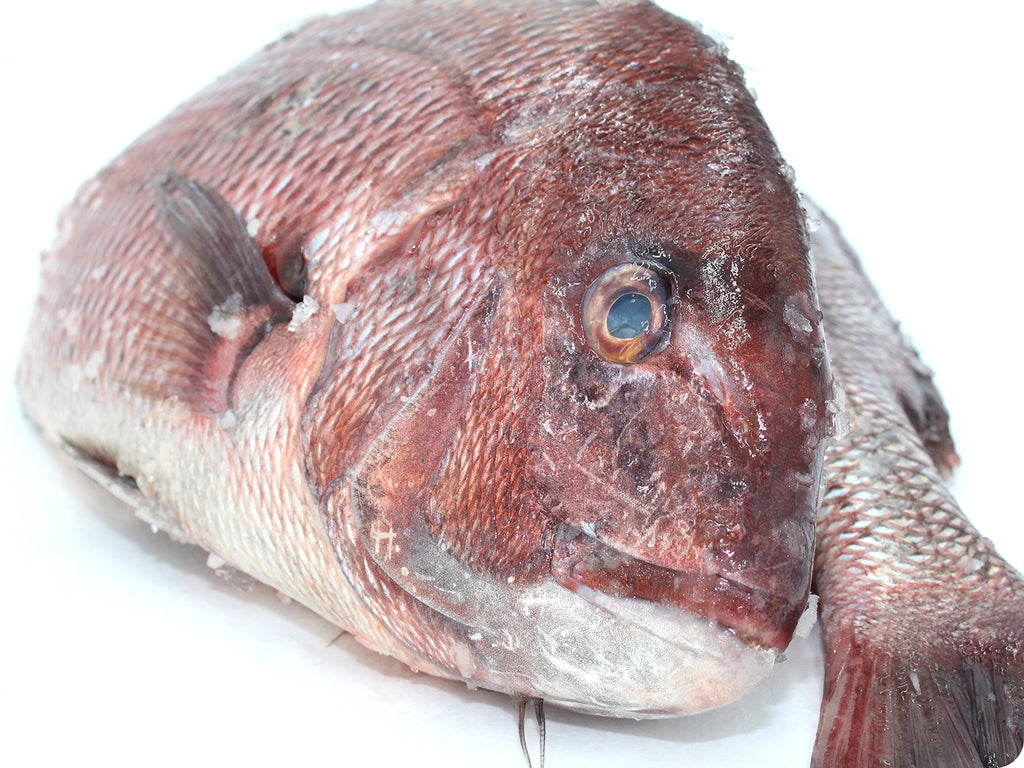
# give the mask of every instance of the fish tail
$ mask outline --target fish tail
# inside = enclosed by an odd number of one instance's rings
[[[873,768],[886,765],[895,768],[991,768],[1008,765],[1020,754],[1024,743],[1024,658],[1019,647],[997,654],[971,644],[966,638],[936,637],[928,650],[885,647],[877,627],[855,627],[849,622],[830,633],[826,663],[826,687],[812,763],[813,768]]]

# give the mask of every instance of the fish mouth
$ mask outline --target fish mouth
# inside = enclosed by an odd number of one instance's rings
[[[737,633],[685,604],[680,594],[671,605],[636,598],[637,594],[658,598],[654,580],[627,588],[629,571],[640,566],[565,523],[555,536],[551,575],[535,581],[513,582],[469,567],[431,536],[423,520],[415,518],[388,530],[388,546],[381,545],[370,525],[366,553],[386,577],[409,596],[408,606],[421,605],[429,618],[426,623],[410,625],[409,616],[419,615],[418,609],[400,612],[392,624],[417,655],[472,685],[540,698],[568,709],[603,716],[654,718],[693,714],[728,704],[750,693],[767,678],[776,661],[777,651],[742,639]],[[437,632],[444,632],[443,655],[436,652]]]
[[[663,639],[685,645],[703,634],[694,630],[693,619],[702,619],[733,635],[741,642],[754,648],[780,653],[788,646],[804,606],[715,573],[677,570],[645,561],[613,548],[578,528],[564,523],[559,527],[552,563],[552,576],[557,583],[589,602],[610,611],[622,619],[638,623]]]

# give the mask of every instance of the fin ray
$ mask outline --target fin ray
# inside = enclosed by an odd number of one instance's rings
[[[179,253],[187,262],[184,266],[197,278],[196,287],[206,287],[205,302],[211,309],[236,293],[240,296],[243,306],[270,305],[290,308],[292,303],[277,285],[265,263],[260,247],[248,232],[244,220],[213,187],[168,170],[155,179],[154,188],[160,213]]]
[[[167,245],[169,286],[177,295],[163,304],[176,310],[173,319],[155,315],[140,338],[164,361],[181,361],[176,369],[168,369],[168,364],[156,370],[151,388],[160,396],[177,396],[199,409],[218,413],[229,407],[231,383],[241,361],[273,325],[288,321],[295,305],[278,286],[264,261],[261,249],[247,231],[244,220],[213,187],[170,171],[157,175],[152,185]]]
[[[947,639],[923,652],[877,648],[877,642],[863,639],[855,628],[843,627],[844,640],[831,642],[826,662],[826,686],[812,764],[813,768],[860,768],[883,765],[898,768],[993,768],[1010,764],[1020,754],[1024,740],[1022,701],[1009,682],[1020,674],[1021,660],[1011,652],[1002,656],[983,653],[966,643]]]

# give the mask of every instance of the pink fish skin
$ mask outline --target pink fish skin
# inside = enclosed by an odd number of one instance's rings
[[[810,530],[831,390],[799,208],[771,141],[736,71],[707,40],[649,6],[524,8],[512,24],[506,8],[448,17],[429,4],[411,10],[388,4],[340,21],[315,23],[219,81],[140,140],[79,197],[51,256],[20,379],[27,409],[48,436],[69,446],[153,521],[307,603],[376,648],[432,672],[609,715],[693,712],[739,695],[764,676],[766,654],[785,648],[804,603],[810,576]],[[624,366],[595,356],[580,321],[587,288],[612,266],[636,262],[657,268],[669,286],[670,335],[653,356]],[[626,670],[602,670],[595,685],[577,670],[564,678],[543,657],[543,644],[588,627]],[[660,643],[692,646],[695,640],[726,643],[673,668],[706,673],[707,685],[672,684],[653,663]],[[1019,657],[1009,648],[985,648],[1009,679],[1004,705],[1019,713]],[[1019,578],[1005,568],[1009,602],[993,636],[1003,642],[1019,613]],[[594,629],[579,615],[536,615],[554,604],[616,621]],[[487,632],[513,631],[512,648],[482,649]],[[651,49],[661,53],[658,71],[635,66]],[[818,581],[835,552],[819,543]]]

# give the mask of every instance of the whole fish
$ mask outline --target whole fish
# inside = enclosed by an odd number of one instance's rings
[[[43,286],[18,380],[27,411],[44,432],[150,521],[310,606],[374,648],[431,673],[600,714],[648,716],[697,712],[735,699],[759,684],[788,643],[807,601],[817,509],[816,577],[828,646],[828,684],[815,760],[822,765],[1000,765],[1021,751],[1023,589],[1021,580],[967,524],[937,477],[954,459],[939,398],[826,217],[810,238],[818,289],[811,274],[803,213],[775,146],[736,69],[712,40],[648,4],[387,4],[312,23],[221,79],[159,124],[81,192],[44,267]]]

